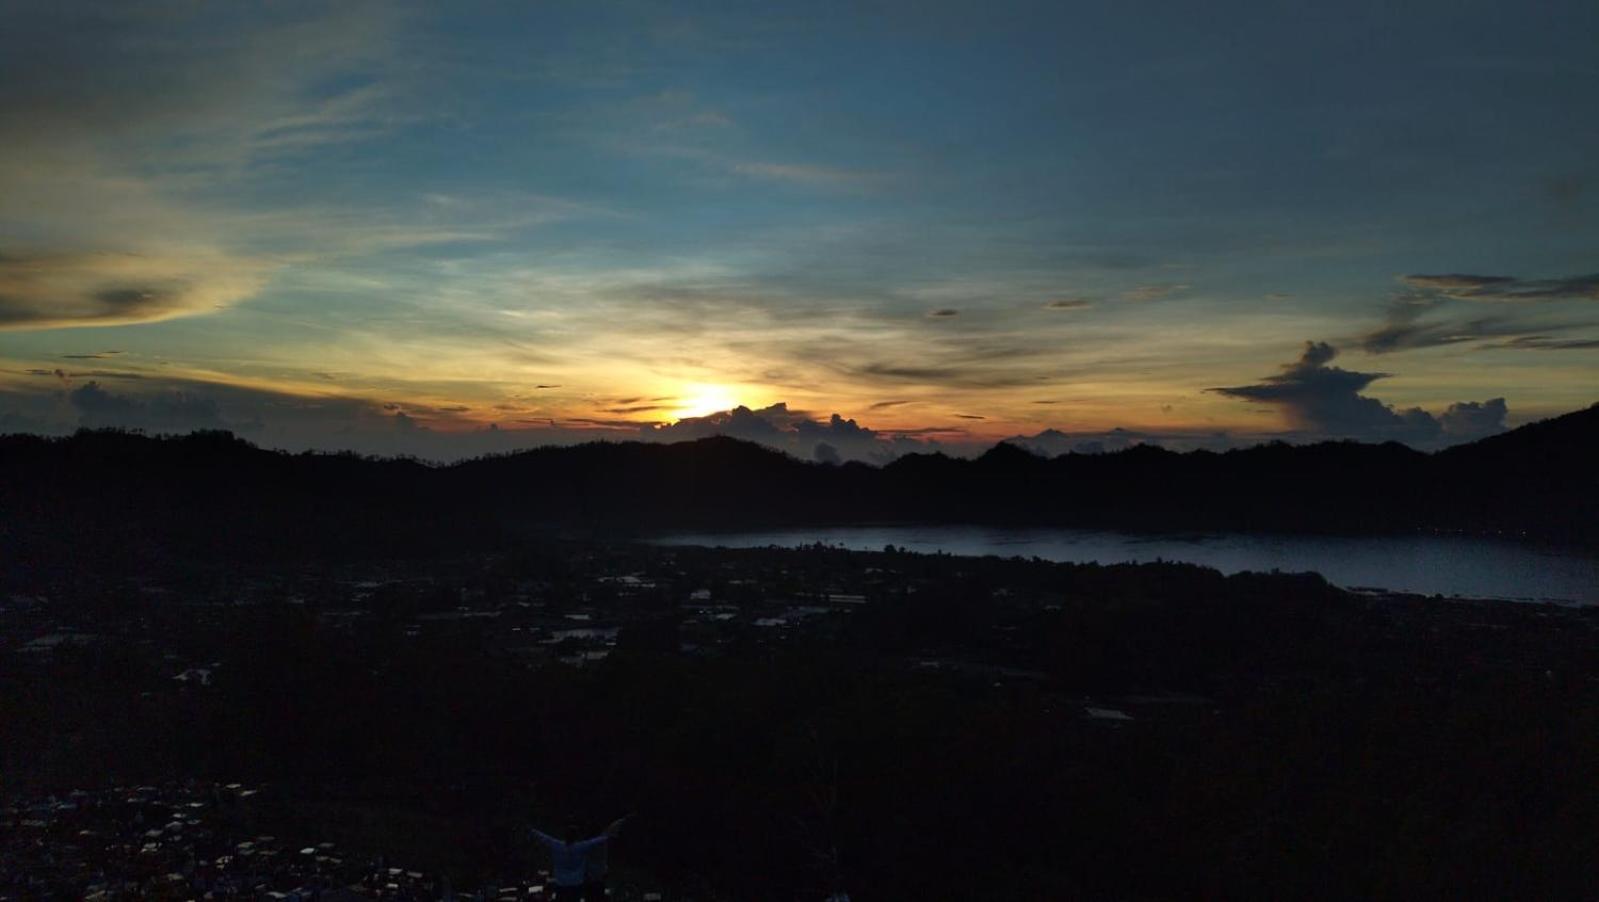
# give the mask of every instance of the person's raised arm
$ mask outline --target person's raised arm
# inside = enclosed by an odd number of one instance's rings
[[[533,838],[545,845],[554,848],[565,844],[562,841],[533,827],[529,829]]]
[[[614,821],[606,827],[603,835],[608,838],[616,836],[624,824],[633,814],[628,814]]]
[[[606,843],[616,836],[623,824],[631,815],[629,815],[612,822],[598,835],[582,841],[570,844],[569,848],[579,851],[584,851]]]

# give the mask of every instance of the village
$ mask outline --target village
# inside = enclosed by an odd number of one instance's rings
[[[986,718],[1017,734],[1025,763],[985,772],[986,746],[972,746],[968,777],[987,772],[996,792],[1031,781],[1069,781],[1033,818],[1063,817],[1128,780],[1167,780],[1155,749],[1211,749],[1223,785],[1336,736],[1261,733],[1325,705],[1387,711],[1453,711],[1448,722],[1410,731],[1390,713],[1402,749],[1501,710],[1521,711],[1533,736],[1540,715],[1586,704],[1599,687],[1591,662],[1599,637],[1596,609],[1339,591],[1312,574],[1222,575],[1187,565],[1101,566],[826,548],[732,550],[628,543],[543,544],[518,555],[293,567],[151,567],[146,575],[11,579],[0,599],[0,676],[7,729],[0,898],[539,899],[549,892],[549,863],[526,838],[530,826],[553,829],[569,815],[596,825],[639,805],[645,821],[617,850],[613,898],[728,898],[700,874],[674,819],[747,824],[720,841],[739,845],[768,830],[762,805],[723,811],[727,793],[811,791],[814,764],[793,772],[792,749],[818,742],[826,755],[890,755],[902,743],[967,745],[965,721]],[[889,757],[853,785],[862,825],[894,802],[893,782],[918,772]],[[810,812],[806,794],[786,802],[820,848],[859,827]],[[739,879],[756,882],[772,869],[752,866]],[[788,879],[837,865],[799,865]],[[1053,754],[1082,760],[1063,770]]]

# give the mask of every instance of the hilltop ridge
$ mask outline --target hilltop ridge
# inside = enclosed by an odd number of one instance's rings
[[[1268,444],[1240,450],[1174,452],[1145,445],[1114,453],[1044,458],[1003,442],[973,461],[920,453],[881,466],[805,462],[749,442],[719,436],[676,444],[602,443],[543,448],[436,467],[412,460],[264,450],[224,431],[160,438],[115,431],[83,431],[67,437],[0,436],[0,529],[26,554],[133,554],[140,546],[184,546],[214,554],[316,553],[337,557],[486,548],[544,528],[613,533],[671,528],[911,522],[1368,534],[1445,530],[1583,543],[1599,536],[1599,478],[1590,462],[1599,448],[1598,405],[1465,445],[1427,454],[1396,443]]]

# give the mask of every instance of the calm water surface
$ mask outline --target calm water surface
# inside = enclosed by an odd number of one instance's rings
[[[880,550],[887,544],[918,552],[1035,557],[1062,562],[1120,562],[1181,561],[1212,567],[1229,574],[1244,571],[1317,571],[1336,585],[1441,595],[1585,604],[1599,604],[1599,555],[1486,538],[1435,536],[1365,538],[1222,533],[1187,535],[1157,535],[1060,528],[991,528],[960,526],[890,526],[886,527],[843,527],[727,533],[675,533],[657,539],[658,543],[731,547],[798,546],[818,542],[858,550]]]

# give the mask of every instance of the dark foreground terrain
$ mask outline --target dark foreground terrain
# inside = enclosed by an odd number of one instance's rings
[[[532,899],[545,863],[524,835],[528,825],[592,824],[636,811],[610,856],[619,896],[677,899],[819,899],[838,886],[864,899],[1592,898],[1599,885],[1599,610],[1350,594],[1305,575],[1234,575],[1178,565],[1098,567],[829,549],[722,551],[545,541],[518,552],[389,563],[210,564],[187,557],[137,568],[13,567],[0,594],[0,897],[167,897],[309,891],[435,899],[444,889]]]

